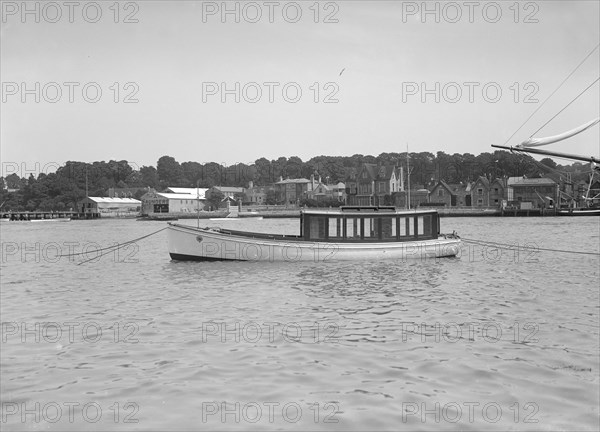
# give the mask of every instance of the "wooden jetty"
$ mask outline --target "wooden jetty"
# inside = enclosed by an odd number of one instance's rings
[[[4,220],[17,221],[45,220],[58,219],[68,219],[75,220],[96,219],[100,217],[100,213],[85,213],[70,211],[36,211],[32,212],[26,211],[13,211],[9,212],[0,212],[0,218]]]

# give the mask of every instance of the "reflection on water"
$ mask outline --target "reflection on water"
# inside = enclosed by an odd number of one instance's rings
[[[2,225],[3,246],[0,309],[2,314],[1,387],[3,429],[106,430],[261,430],[265,429],[324,430],[490,430],[596,430],[598,425],[599,297],[598,292],[599,266],[598,257],[516,249],[496,254],[466,244],[460,258],[405,262],[281,263],[193,263],[169,261],[164,232],[141,242],[127,260],[112,254],[82,266],[65,258],[54,262],[42,252],[49,243],[77,242],[80,249],[93,242],[103,246],[141,236],[164,225],[129,221],[92,221],[61,224],[52,230],[21,224]],[[598,220],[593,218],[520,218],[442,219],[444,231],[457,230],[463,237],[546,248],[598,251]],[[295,233],[298,220],[223,221],[236,228]]]

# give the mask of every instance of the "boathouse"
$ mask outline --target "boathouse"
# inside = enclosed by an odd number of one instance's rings
[[[133,198],[119,198],[97,197],[87,197],[78,203],[78,210],[83,213],[92,217],[114,217],[135,216],[139,214],[141,209],[141,201]]]
[[[186,188],[168,187],[165,192],[157,192],[154,190],[149,191],[141,197],[141,215],[147,215],[153,213],[194,213],[205,209],[206,201],[205,195],[207,190],[206,188]]]
[[[549,178],[536,178],[514,177],[509,177],[507,184],[507,192],[508,204],[516,208],[525,209],[550,208],[555,206],[558,201],[559,188],[557,183]]]

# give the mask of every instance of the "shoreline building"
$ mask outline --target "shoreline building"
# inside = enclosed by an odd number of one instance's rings
[[[514,177],[509,177],[507,183],[507,199],[509,205],[520,209],[527,209],[555,207],[559,197],[559,185],[553,180],[549,178],[536,178]]]
[[[169,187],[163,192],[157,192],[154,190],[149,191],[141,197],[141,214],[146,215],[153,213],[196,213],[204,210],[206,203],[206,199],[205,194],[208,189],[204,188],[187,188]]]
[[[376,164],[364,163],[356,173],[352,173],[346,180],[345,186],[348,205],[370,206],[389,205],[394,202],[392,196],[399,192],[404,191],[403,172],[403,168],[390,165],[385,165],[377,166]]]
[[[140,214],[142,202],[139,200],[131,198],[88,197],[87,197],[86,198],[78,202],[78,209],[88,217],[94,218],[97,217],[132,217]]]

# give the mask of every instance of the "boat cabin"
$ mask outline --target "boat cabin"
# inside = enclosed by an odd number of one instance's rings
[[[301,214],[301,222],[300,237],[308,241],[357,242],[396,242],[437,239],[439,234],[439,216],[436,210],[398,210],[392,206],[369,207],[344,206],[334,210],[304,210]]]

